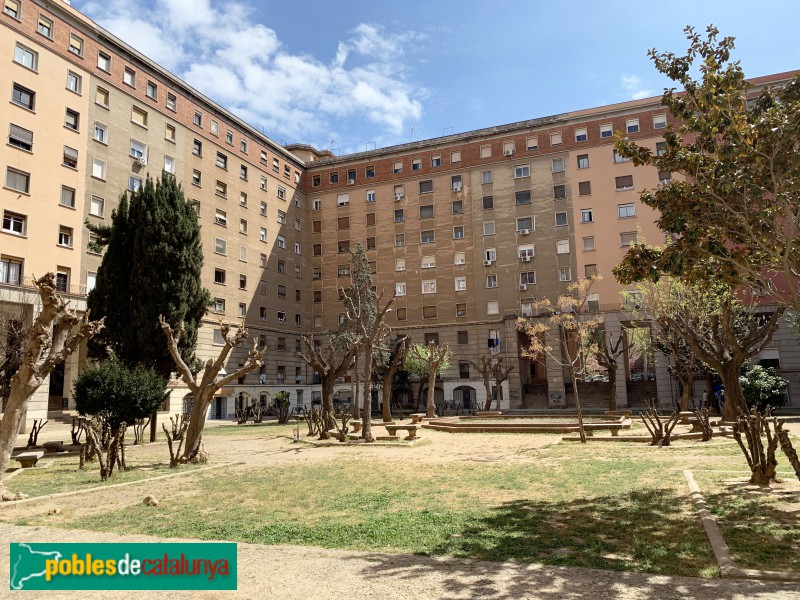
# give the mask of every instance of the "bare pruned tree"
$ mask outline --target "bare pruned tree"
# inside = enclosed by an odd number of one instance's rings
[[[440,346],[435,341],[431,340],[427,345],[416,344],[411,347],[408,355],[415,360],[426,365],[428,373],[427,379],[428,383],[428,394],[426,408],[426,414],[427,418],[435,418],[435,405],[434,400],[436,376],[440,372],[448,369],[451,352],[447,343]]]
[[[470,360],[470,364],[481,374],[487,398],[484,410],[489,411],[492,407],[492,400],[496,399],[499,406],[499,398],[494,398],[491,387],[492,380],[494,382],[496,394],[499,395],[502,383],[508,379],[510,372],[514,369],[514,365],[504,365],[504,357],[500,356],[486,356],[484,355],[480,357],[480,364]]]

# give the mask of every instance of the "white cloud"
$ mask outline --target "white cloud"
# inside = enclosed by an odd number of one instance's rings
[[[406,128],[406,124],[420,119],[426,91],[410,81],[404,59],[408,51],[424,41],[424,36],[413,32],[394,34],[377,25],[362,23],[341,40],[330,63],[325,63],[312,56],[292,54],[283,47],[275,31],[255,21],[255,14],[245,0],[154,0],[153,10],[142,10],[141,5],[125,0],[86,0],[77,6],[114,34],[248,121],[266,128],[268,135],[309,143],[328,143],[332,131],[340,130],[331,120],[344,118],[369,121],[376,126],[375,136],[399,136]]]
[[[623,87],[629,95],[630,99],[636,100],[654,96],[655,92],[651,89],[643,88],[643,81],[640,76],[623,74],[621,76],[621,80]]]

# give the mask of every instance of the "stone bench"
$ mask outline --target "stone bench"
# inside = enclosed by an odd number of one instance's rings
[[[486,417],[499,416],[503,415],[501,411],[497,410],[498,411],[479,411],[477,412],[477,416],[482,417]]]
[[[410,416],[413,425],[414,424],[423,422],[426,417],[426,413],[414,413],[410,414]]]
[[[603,431],[607,430],[611,432],[611,435],[615,437],[619,435],[619,430],[623,428],[623,423],[613,423],[615,424],[591,425],[584,425],[584,430],[587,436],[593,436],[593,431]]]
[[[24,452],[17,455],[12,458],[19,462],[22,468],[30,468],[35,466],[38,461],[44,454],[44,452],[38,451],[33,451],[29,452]]]
[[[354,433],[358,433],[361,431],[363,423],[362,420],[356,419],[351,419],[348,423],[352,428],[352,432]]]
[[[42,448],[43,447],[46,454],[52,454],[57,453],[63,450],[63,446],[64,442],[62,441],[49,441],[42,444]]]
[[[396,436],[397,430],[403,430],[407,431],[408,435],[404,440],[413,440],[417,439],[417,430],[423,427],[419,424],[397,425],[390,425],[386,424],[385,427],[388,433],[392,436]]]

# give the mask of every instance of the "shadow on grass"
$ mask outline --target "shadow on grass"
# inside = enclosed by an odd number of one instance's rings
[[[486,516],[472,520],[426,554],[456,558],[432,558],[427,556],[389,555],[377,553],[352,559],[368,561],[363,574],[368,578],[412,580],[421,576],[438,574],[446,578],[445,589],[455,598],[553,598],[597,598],[598,589],[605,589],[608,597],[629,597],[630,591],[611,587],[617,582],[635,589],[636,599],[692,598],[695,590],[709,598],[751,597],[763,590],[767,597],[782,590],[797,592],[796,584],[721,581],[717,579],[682,580],[679,587],[673,582],[646,573],[713,577],[718,572],[705,534],[686,497],[667,490],[654,490],[567,502],[515,501],[503,503]],[[617,573],[590,572],[576,581],[566,566],[637,572]],[[497,562],[530,563],[513,565],[508,569],[501,569]]]

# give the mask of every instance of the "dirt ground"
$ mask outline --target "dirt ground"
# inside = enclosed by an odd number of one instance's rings
[[[239,544],[238,592],[118,592],[25,594],[30,598],[128,599],[134,594],[137,600],[184,598],[237,598],[336,599],[353,597],[391,599],[573,599],[666,600],[691,598],[704,599],[800,599],[800,585],[788,583],[686,578],[552,566],[508,564],[456,559],[331,550],[310,547]],[[534,460],[533,451],[559,441],[559,435],[537,435],[481,434],[481,443],[476,445],[473,435],[449,434],[425,429],[424,433],[433,443],[412,448],[383,447],[349,447],[319,448],[303,444],[292,444],[260,427],[232,436],[206,435],[205,444],[213,458],[212,464],[246,461],[248,470],[267,465],[322,463],[350,454],[366,459],[396,460],[420,465],[467,461],[483,463],[524,463]],[[79,505],[82,514],[88,517],[96,506],[124,506],[139,502],[146,493],[159,497],[193,493],[193,478],[212,475],[214,471],[99,491],[61,499],[49,499],[1,508],[4,521],[44,512],[61,504]],[[0,572],[4,582],[9,580],[9,542],[130,541],[159,541],[151,537],[40,527],[23,527],[0,522]],[[138,452],[167,455],[167,448],[160,444],[131,449],[129,457]],[[60,432],[54,428],[49,437],[59,439]],[[0,592],[0,597],[14,597],[8,592]],[[792,425],[795,434],[800,426]]]

